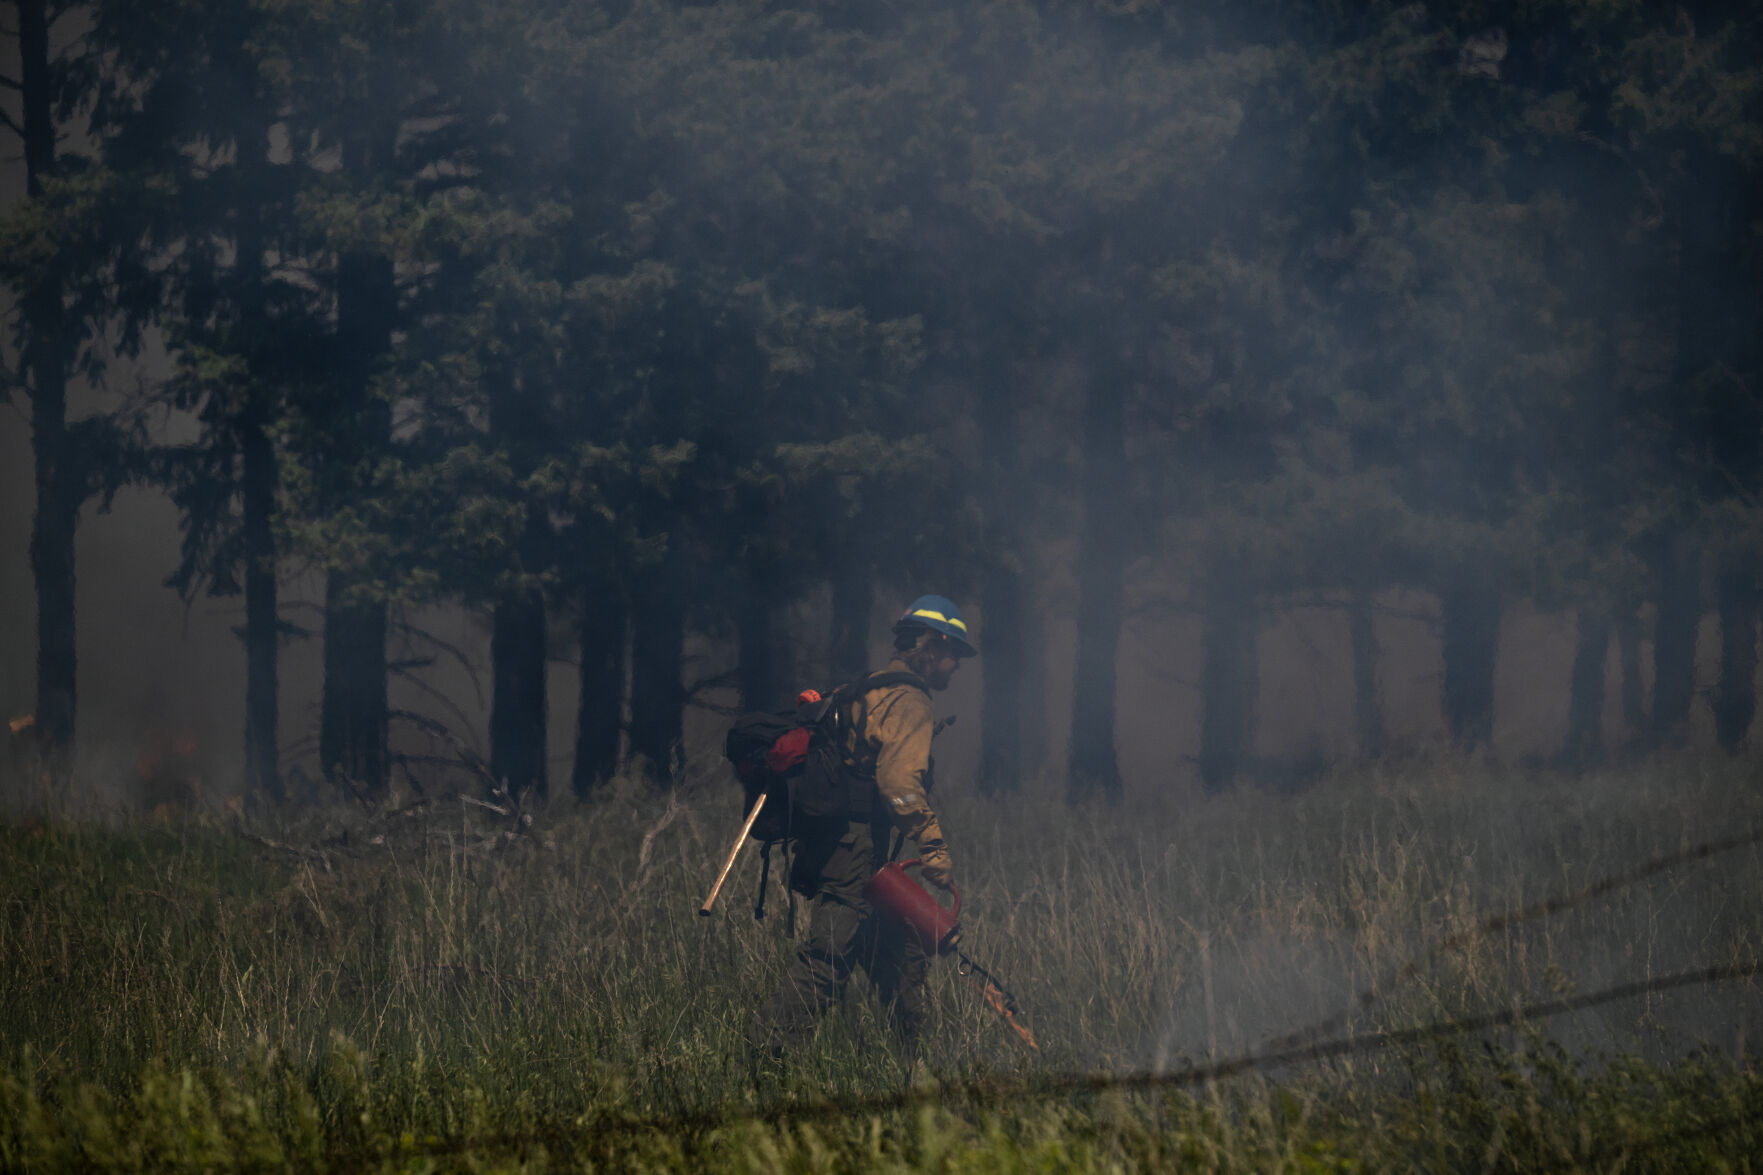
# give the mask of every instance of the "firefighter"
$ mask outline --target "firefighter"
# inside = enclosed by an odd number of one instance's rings
[[[924,596],[915,601],[894,625],[894,655],[885,672],[914,674],[918,682],[888,684],[863,692],[853,703],[844,763],[851,797],[849,814],[805,830],[799,829],[789,884],[810,900],[808,933],[778,990],[753,1014],[747,1038],[760,1059],[778,1060],[790,1044],[809,1034],[821,1013],[842,1000],[853,967],[864,967],[884,1004],[897,1036],[909,1049],[917,1044],[925,1017],[924,982],[928,960],[921,946],[871,911],[863,896],[864,885],[888,856],[894,831],[916,842],[924,881],[946,890],[953,882],[952,862],[931,800],[931,743],[935,728],[930,692],[947,689],[963,658],[977,655],[956,605],[942,596]]]

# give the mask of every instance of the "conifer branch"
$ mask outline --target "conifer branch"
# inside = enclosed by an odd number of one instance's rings
[[[22,139],[25,134],[20,124],[13,119],[11,115],[0,107],[0,125],[10,130]]]
[[[16,92],[22,92],[23,87],[20,81],[0,73],[0,88],[10,89]],[[6,30],[0,29],[0,34],[5,34]]]

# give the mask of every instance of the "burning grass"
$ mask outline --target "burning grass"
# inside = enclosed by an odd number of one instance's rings
[[[1763,992],[1756,978],[1647,994],[1532,1023],[1402,1044],[1205,1083],[1125,1091],[1052,1084],[1068,1074],[1176,1072],[1350,1012],[1333,1039],[1408,1028],[1686,971],[1763,959],[1763,851],[1754,840],[1598,892],[1600,880],[1763,826],[1763,803],[1746,766],[1681,762],[1569,780],[1432,764],[1332,780],[1302,796],[1175,797],[1074,817],[1049,796],[1000,807],[949,796],[947,821],[965,889],[965,945],[1013,988],[1043,1045],[1031,1055],[949,965],[936,968],[928,1092],[860,988],[784,1075],[755,1082],[740,1054],[741,1028],[787,960],[782,896],[774,887],[765,923],[752,920],[758,862],[748,856],[714,920],[695,913],[737,813],[720,782],[662,797],[623,786],[588,808],[556,803],[528,823],[456,801],[375,820],[339,809],[251,832],[198,822],[110,827],[58,817],[0,833],[1,1166],[421,1166],[427,1162],[749,1170],[1089,1170],[1199,1166],[1238,1169],[1670,1169],[1745,1164],[1763,1150],[1763,1084],[1749,1072]],[[1565,896],[1578,901],[1485,932],[1484,921]]]

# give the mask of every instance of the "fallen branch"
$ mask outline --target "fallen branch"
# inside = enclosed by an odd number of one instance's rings
[[[645,833],[639,849],[638,870],[639,877],[647,867],[654,839],[664,830],[686,809],[678,801],[676,795],[670,792],[668,798],[668,804],[662,815]]]
[[[327,872],[332,871],[328,854],[321,850],[285,844],[271,840],[258,834],[242,829],[239,834],[248,841],[273,851],[286,853],[305,860],[315,860],[322,864]]]

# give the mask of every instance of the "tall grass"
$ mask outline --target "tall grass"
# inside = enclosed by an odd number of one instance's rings
[[[1301,796],[1172,794],[1075,814],[1045,795],[992,804],[953,794],[942,801],[965,899],[965,946],[1017,994],[1043,1047],[1031,1054],[946,962],[932,970],[933,1024],[922,1069],[900,1054],[863,985],[780,1075],[753,1077],[740,1048],[745,1019],[777,982],[790,953],[777,874],[766,922],[751,918],[758,864],[750,854],[713,919],[695,912],[739,814],[713,770],[669,797],[623,783],[589,806],[556,801],[524,827],[456,801],[377,821],[339,809],[256,830],[265,844],[217,822],[103,824],[57,816],[0,831],[0,1039],[5,1045],[0,1164],[136,1166],[594,1162],[610,1168],[1076,1170],[1183,1165],[1328,1171],[1356,1165],[1530,1169],[1535,1165],[1654,1167],[1763,1150],[1763,1091],[1748,1069],[1763,994],[1755,980],[1647,997],[1528,1027],[1162,1094],[976,1104],[955,1093],[986,1077],[1173,1069],[1354,1009],[1348,1032],[1400,1028],[1689,968],[1763,957],[1763,853],[1753,844],[1427,958],[1427,945],[1481,921],[1763,821],[1763,798],[1745,765],[1677,762],[1570,779],[1433,763],[1336,778]],[[779,1107],[898,1091],[927,1076],[949,1092],[942,1105],[791,1123],[764,1119]],[[1410,980],[1389,981],[1411,959],[1424,960]]]

